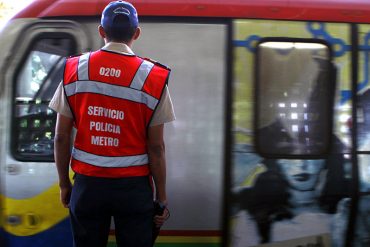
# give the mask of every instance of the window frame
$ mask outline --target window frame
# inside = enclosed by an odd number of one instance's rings
[[[22,70],[27,60],[36,44],[40,41],[44,39],[68,39],[71,41],[71,45],[70,50],[67,50],[67,54],[72,55],[77,53],[78,42],[75,36],[71,33],[64,31],[59,31],[55,32],[42,32],[35,35],[29,43],[27,47],[21,57],[20,61],[21,61],[15,69],[12,79],[13,84],[12,88],[11,103],[12,101],[11,124],[10,153],[15,160],[23,162],[54,162],[54,155],[42,155],[22,154],[17,151],[17,146],[19,143],[19,127],[14,124],[16,121],[16,96],[18,84],[17,79],[18,81],[19,74]],[[56,63],[53,68],[58,65]],[[48,104],[48,102],[40,102],[44,103]],[[56,113],[52,113],[54,114],[56,119]]]

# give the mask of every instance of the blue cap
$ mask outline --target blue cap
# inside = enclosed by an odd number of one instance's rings
[[[114,18],[118,15],[124,15],[128,17],[129,22],[130,26],[134,28],[138,27],[138,17],[137,12],[134,6],[126,1],[120,1],[114,1],[109,3],[105,8],[102,13],[101,20],[101,24],[103,28],[107,30],[113,27],[114,23]]]

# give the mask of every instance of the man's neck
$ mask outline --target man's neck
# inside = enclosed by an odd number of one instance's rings
[[[129,45],[124,43],[116,42],[106,42],[105,46],[102,49],[111,51],[125,53],[125,54],[129,54],[133,55],[134,53]]]

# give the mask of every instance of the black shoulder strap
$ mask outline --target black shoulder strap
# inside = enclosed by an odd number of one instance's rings
[[[165,65],[162,64],[155,60],[148,58],[141,58],[148,61],[154,64],[167,70],[171,71],[171,69]]]

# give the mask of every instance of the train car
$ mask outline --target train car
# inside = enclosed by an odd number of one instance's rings
[[[171,216],[162,229],[155,246],[244,246],[370,246],[370,90],[370,2],[366,0],[226,0],[146,0],[131,0],[139,12],[142,35],[132,48],[136,54],[155,59],[172,68],[169,87],[177,118],[174,122],[166,125],[165,132],[168,173],[168,190]],[[56,169],[53,158],[53,143],[56,114],[47,106],[62,77],[64,57],[102,48],[103,42],[97,31],[102,10],[110,0],[35,0],[8,22],[0,34],[0,139],[0,245],[8,247],[68,247],[73,245],[67,210],[60,203]],[[115,246],[113,224],[108,246]]]

